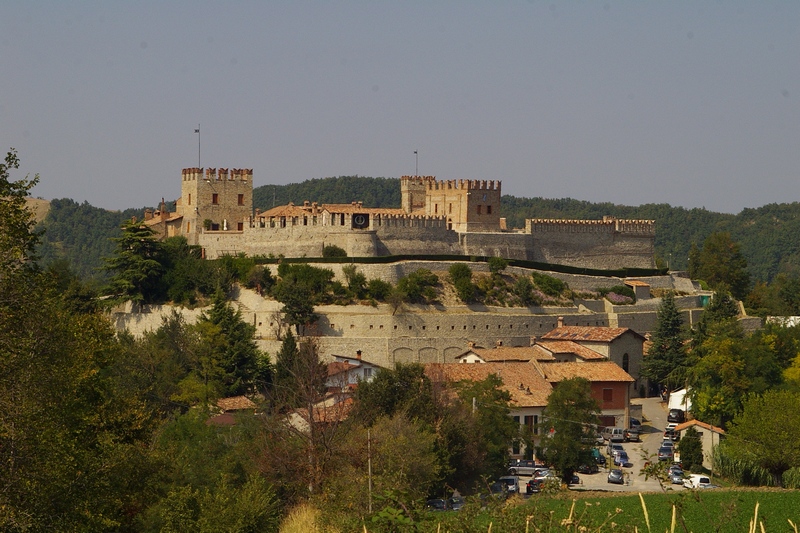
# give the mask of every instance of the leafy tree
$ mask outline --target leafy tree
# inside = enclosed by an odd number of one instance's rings
[[[469,302],[473,300],[475,296],[475,292],[476,288],[472,282],[472,271],[465,263],[454,263],[449,269],[449,274],[450,280],[455,288],[459,298],[460,299],[465,302]]]
[[[255,327],[243,321],[240,310],[234,310],[219,292],[210,311],[202,313],[198,325],[202,342],[212,350],[210,357],[219,365],[222,393],[227,396],[232,396],[251,392],[254,386],[260,361],[267,356],[259,351],[254,340]]]
[[[534,286],[531,280],[528,276],[521,276],[516,281],[514,285],[513,292],[519,299],[521,304],[528,306],[536,303],[533,293]]]
[[[389,283],[379,279],[371,279],[367,284],[367,294],[372,298],[378,301],[385,301],[391,292],[393,288]]]
[[[534,282],[539,289],[548,296],[556,297],[562,294],[567,288],[567,284],[561,280],[543,273],[533,272],[531,275]]]
[[[13,147],[7,154],[4,163],[0,163],[0,272],[7,273],[25,266],[34,256],[34,251],[39,241],[40,235],[32,230],[35,224],[32,212],[26,207],[26,199],[30,190],[37,184],[39,179],[38,175],[31,180],[25,179],[10,182],[10,169],[19,169],[19,160]]]
[[[435,288],[439,282],[438,277],[427,269],[419,269],[398,280],[397,288],[405,295],[406,300],[412,303],[429,303],[436,299],[436,294]]]
[[[162,257],[162,246],[156,239],[154,231],[142,223],[132,219],[123,226],[123,232],[121,237],[114,239],[117,244],[117,248],[114,255],[106,260],[106,270],[113,273],[108,285],[107,292],[122,301],[130,300],[137,304],[148,303],[158,300],[160,283],[164,270],[161,263]]]
[[[396,363],[394,369],[380,369],[371,381],[360,383],[354,396],[355,402],[353,417],[364,425],[369,426],[382,415],[391,418],[398,414],[403,414],[411,419],[420,419],[430,422],[435,414],[433,389],[431,381],[425,374],[424,368],[421,364],[412,363],[408,364]]]
[[[245,284],[248,288],[253,289],[261,295],[269,294],[275,282],[275,280],[272,276],[269,268],[262,265],[254,265],[250,270],[247,275]]]
[[[696,350],[705,341],[709,334],[709,328],[714,324],[727,321],[735,320],[739,313],[738,306],[728,293],[724,292],[718,292],[713,295],[710,303],[705,309],[696,327],[692,333],[692,347]]]
[[[367,292],[367,282],[366,277],[363,273],[359,272],[355,265],[347,265],[342,268],[347,284],[348,290],[357,298],[363,298]]]
[[[331,281],[334,275],[330,269],[319,269],[304,263],[298,264],[280,263],[278,270],[280,279],[273,288],[273,294],[277,300],[284,304],[282,311],[285,315],[287,323],[296,327],[297,333],[301,334],[303,328],[317,321],[318,317],[314,312],[314,306],[318,303],[322,303],[328,294]]]
[[[641,376],[648,379],[655,384],[663,384],[671,390],[685,383],[685,376],[689,363],[686,351],[687,332],[681,315],[675,304],[673,292],[669,292],[664,295],[658,310],[658,321],[654,332],[651,337],[651,344],[646,357],[642,363]]]
[[[501,257],[494,256],[488,259],[488,264],[490,272],[494,275],[498,275],[504,270],[508,267],[508,261]]]
[[[729,290],[734,297],[741,299],[746,296],[750,283],[750,275],[747,269],[747,262],[740,250],[740,245],[732,240],[730,233],[725,232],[714,232],[705,240],[698,257],[699,263],[696,268],[696,276],[706,281],[715,290]]]
[[[742,412],[735,417],[726,435],[726,448],[730,455],[743,461],[756,464],[770,472],[776,485],[783,486],[783,475],[788,469],[800,467],[800,417],[796,416],[797,407],[800,403],[800,393],[785,391],[767,391],[762,396],[752,395],[745,401]]]
[[[553,430],[548,437],[544,437],[536,454],[544,459],[546,463],[554,465],[561,475],[564,482],[569,482],[573,474],[581,464],[588,464],[591,459],[591,446],[586,442],[592,442],[598,420],[599,407],[591,395],[591,383],[583,378],[573,378],[559,382],[549,396],[547,405],[543,412],[545,423]]]
[[[340,247],[336,245],[329,244],[324,246],[322,256],[325,258],[343,258],[347,257],[346,251]]]
[[[678,445],[678,450],[680,453],[680,459],[682,464],[685,469],[693,472],[697,472],[701,471],[703,463],[703,449],[699,434],[694,426],[690,426],[685,432]]]

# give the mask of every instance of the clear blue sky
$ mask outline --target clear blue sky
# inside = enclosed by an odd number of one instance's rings
[[[34,195],[50,199],[67,197],[112,209],[149,205],[179,196],[180,169],[198,165],[198,122],[201,130],[201,167],[254,168],[254,185],[281,184],[337,175],[396,177],[415,172],[414,150],[419,151],[419,173],[445,179],[500,179],[506,194],[614,202],[620,204],[665,203],[735,213],[744,208],[800,199],[800,2],[670,2],[253,1],[51,2],[12,0],[4,3],[0,18],[0,150],[17,147],[25,172],[42,176]]]

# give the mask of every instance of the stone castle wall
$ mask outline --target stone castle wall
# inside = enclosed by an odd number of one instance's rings
[[[526,222],[526,232],[532,236],[531,260],[541,262],[599,269],[613,269],[622,267],[637,268],[654,268],[654,253],[655,225],[653,221],[621,220],[614,219],[596,220],[553,220],[531,219]]]

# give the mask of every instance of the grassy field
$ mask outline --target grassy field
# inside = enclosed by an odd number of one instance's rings
[[[337,528],[322,528],[317,531],[336,532],[355,531],[373,533],[388,531],[407,531],[441,533],[501,533],[592,532],[671,532],[673,524],[673,507],[675,514],[674,531],[702,533],[709,532],[797,532],[800,525],[800,490],[773,490],[717,489],[702,491],[685,491],[663,494],[625,495],[616,496],[608,493],[584,493],[572,492],[555,496],[535,496],[527,500],[518,499],[494,504],[487,509],[482,509],[478,501],[471,502],[460,511],[443,513],[423,512],[416,516],[413,524],[375,524],[368,520],[357,525],[353,522]],[[757,504],[758,510],[756,529],[750,530]],[[647,519],[642,503],[643,498],[647,512]]]

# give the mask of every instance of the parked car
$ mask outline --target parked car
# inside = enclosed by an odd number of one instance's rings
[[[607,479],[608,483],[619,484],[624,484],[624,475],[621,469],[613,469],[609,471]]]
[[[609,443],[608,447],[607,448],[607,453],[608,455],[613,456],[614,452],[617,451],[624,451],[624,448],[622,444],[613,443]]]
[[[674,452],[673,448],[664,447],[660,447],[658,451],[658,461],[671,461],[674,456]]]
[[[500,482],[495,482],[490,485],[489,489],[492,497],[500,499],[506,499],[508,496],[507,484]]]
[[[704,475],[698,474],[692,474],[684,480],[684,487],[689,488],[709,488],[708,486],[712,484],[709,477]]]
[[[498,479],[498,482],[504,483],[506,485],[508,493],[520,493],[519,477],[515,475],[509,475],[507,476],[503,476]]]
[[[626,452],[623,451],[618,453],[614,457],[614,466],[626,466],[630,461],[630,460]]]
[[[589,464],[583,464],[578,467],[577,471],[582,474],[593,474],[599,472],[599,469],[596,463],[591,463]]]
[[[680,409],[670,409],[667,418],[667,422],[682,423],[685,421],[685,412]]]
[[[602,435],[605,440],[611,442],[624,442],[626,439],[626,431],[624,428],[608,426],[603,429]]]
[[[631,429],[626,431],[626,440],[629,442],[641,442],[640,434],[640,430],[637,428],[633,429]]]
[[[540,492],[543,481],[542,479],[535,479],[535,478],[528,481],[526,485],[526,494],[532,494]]]
[[[629,429],[640,429],[641,427],[641,422],[639,419],[631,417],[630,420],[629,425]]]
[[[542,465],[538,465],[532,460],[514,459],[509,462],[508,474],[513,475],[533,476],[537,470],[544,468]]]
[[[598,448],[593,448],[592,451],[592,455],[597,465],[605,465],[606,463],[606,459],[605,457]]]
[[[679,469],[673,471],[669,474],[668,478],[672,484],[681,485],[684,483],[685,477],[684,471]]]
[[[428,510],[438,512],[446,511],[448,508],[447,501],[443,499],[431,499],[426,501],[426,506]]]
[[[671,448],[674,450],[675,447],[674,442],[670,439],[664,439],[661,444],[660,447],[664,447]]]
[[[578,485],[581,483],[580,479],[578,475],[573,473],[568,484],[571,485]]]
[[[459,496],[454,496],[449,498],[447,502],[450,509],[454,511],[458,511],[465,505],[465,501],[463,497]]]

